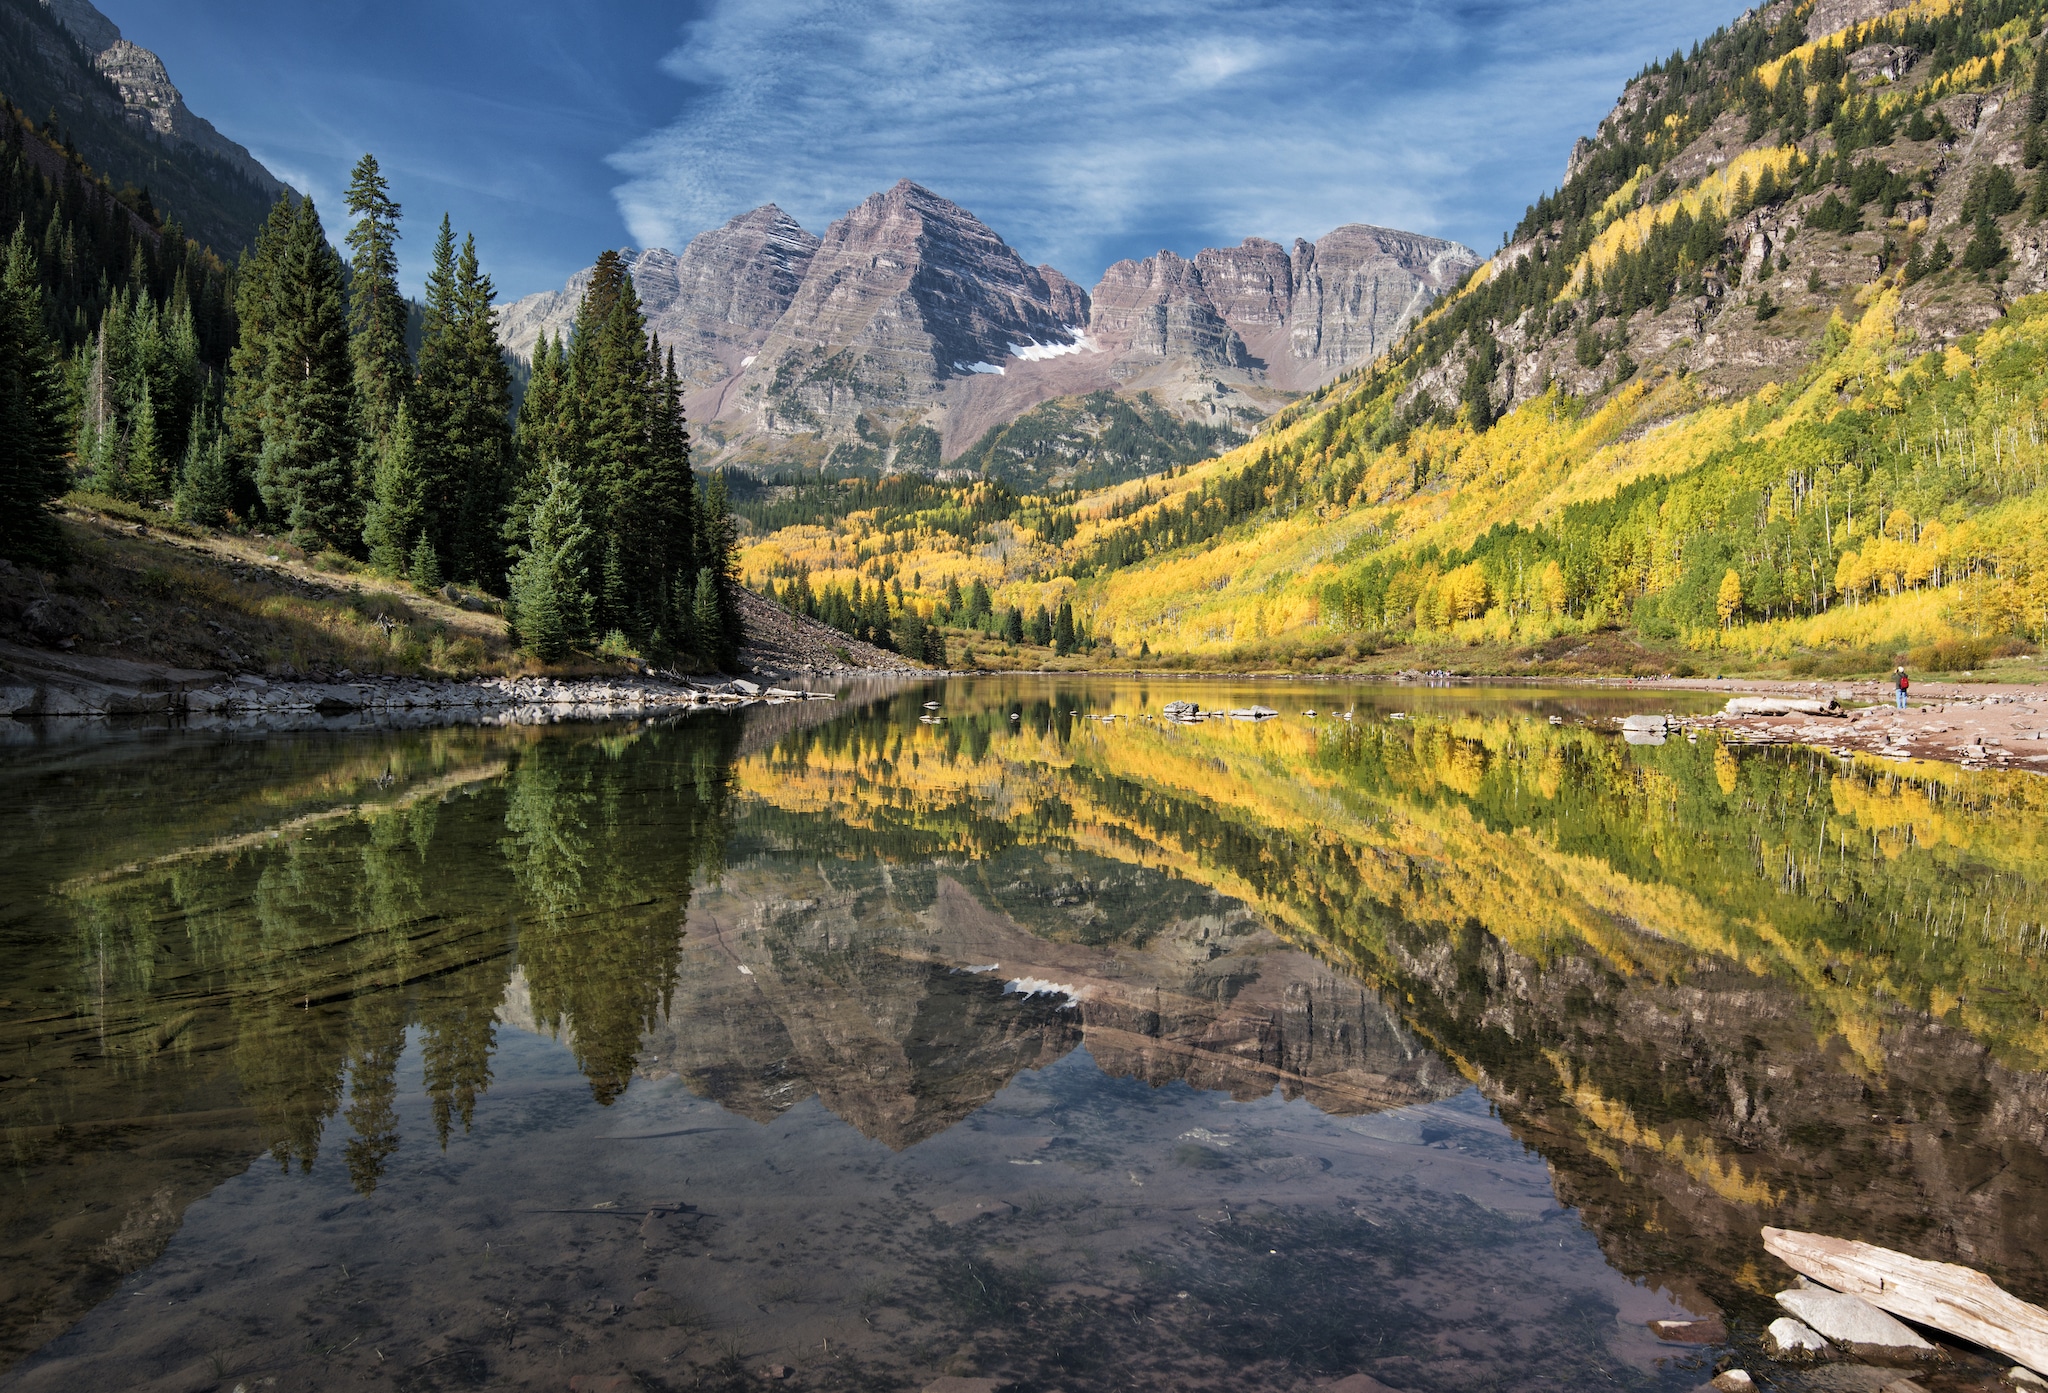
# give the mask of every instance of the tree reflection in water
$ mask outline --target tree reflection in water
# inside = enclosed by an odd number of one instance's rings
[[[2030,775],[1846,765],[1818,753],[1683,743],[1632,747],[1530,701],[1401,692],[1411,719],[1198,725],[1084,718],[1159,706],[1141,684],[980,683],[947,688],[943,726],[919,724],[923,689],[751,740],[737,720],[598,730],[482,730],[32,752],[7,770],[10,944],[0,1072],[29,1084],[0,1091],[24,1216],[87,1213],[53,1234],[39,1218],[5,1227],[0,1262],[13,1291],[0,1330],[9,1358],[41,1344],[163,1248],[185,1206],[258,1154],[309,1171],[339,1113],[349,1180],[373,1192],[402,1146],[400,1061],[416,1046],[438,1145],[476,1120],[506,1017],[560,1035],[601,1105],[656,1067],[743,1116],[774,1117],[813,1093],[867,1134],[906,1148],[969,1117],[1012,1077],[1085,1043],[1104,1070],[1258,1096],[1275,1087],[1341,1116],[1445,1095],[1463,1075],[1549,1163],[1561,1202],[1581,1208],[1615,1267],[1732,1313],[1757,1312],[1772,1283],[1755,1237],[1764,1222],[1847,1232],[1984,1269],[2032,1300],[2048,1298],[2048,955],[2048,792]],[[970,969],[995,950],[1095,984],[1071,1012],[1048,998],[1024,1009]],[[1285,941],[1321,959],[1317,976],[1257,946]]]

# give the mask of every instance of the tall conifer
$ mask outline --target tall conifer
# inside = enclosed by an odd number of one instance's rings
[[[61,563],[64,552],[61,535],[47,505],[64,491],[66,479],[63,459],[67,422],[63,376],[45,332],[39,258],[23,227],[17,227],[0,266],[0,556],[47,566]]]
[[[559,459],[549,463],[541,496],[526,529],[528,540],[525,551],[511,571],[509,590],[509,616],[519,643],[545,662],[562,657],[573,645],[587,640],[591,632],[590,549],[593,535],[585,519],[583,492],[572,469]]]
[[[456,330],[457,368],[450,410],[451,443],[459,455],[456,465],[458,514],[451,538],[451,573],[496,591],[504,584],[505,554],[501,538],[501,517],[508,498],[508,478],[512,451],[511,376],[498,337],[494,282],[480,267],[473,236],[466,236],[456,267]]]
[[[353,386],[340,259],[329,244],[311,199],[305,198],[295,212],[271,297],[274,326],[270,335],[259,480],[269,512],[310,544],[349,550],[358,547],[361,521],[354,481]]]
[[[411,370],[405,339],[407,309],[399,288],[396,245],[401,207],[392,199],[375,157],[367,153],[355,164],[346,204],[355,221],[345,239],[350,251],[349,307],[350,353],[358,414],[359,487],[369,492],[410,384]]]
[[[502,515],[508,499],[507,474],[512,444],[510,377],[497,336],[494,285],[480,267],[473,236],[466,238],[458,254],[450,220],[444,215],[426,288],[425,320],[418,375],[421,408],[415,423],[427,483],[428,531],[445,573],[498,589],[503,583]]]
[[[426,525],[425,482],[420,465],[409,404],[401,400],[390,434],[379,456],[363,535],[373,567],[388,575],[406,574],[410,564],[409,551],[424,533]]]
[[[238,267],[234,314],[240,331],[229,358],[227,403],[225,413],[228,457],[239,479],[255,484],[269,416],[270,356],[276,327],[278,283],[296,215],[290,194],[284,194],[274,204],[264,227],[258,232],[253,251],[244,251]]]
[[[602,580],[595,619],[597,633],[618,629],[638,640],[648,634],[643,569],[634,562],[644,554],[642,518],[634,490],[645,468],[649,378],[646,328],[632,280],[622,256],[609,249],[599,257],[580,307],[569,350],[569,415],[576,454],[569,462],[581,469],[588,483],[589,519],[602,551],[599,570]]]

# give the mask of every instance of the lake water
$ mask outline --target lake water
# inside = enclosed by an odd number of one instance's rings
[[[2048,1295],[2048,782],[2027,774],[1844,762],[1810,750],[1622,742],[1611,717],[1700,698],[1600,691],[969,679],[674,723],[236,737],[144,731],[16,742],[0,761],[0,1095],[9,1162],[0,1214],[0,1386],[25,1389],[920,1389],[949,1375],[1024,1389],[1696,1389],[1728,1353],[1781,1387],[1834,1386],[1759,1363],[1753,1344],[1789,1274],[1761,1249],[1764,1223],[1849,1235],[1982,1269],[2030,1301]],[[1162,705],[1273,705],[1277,720],[1166,724]],[[1727,1344],[1662,1343],[1647,1321],[1719,1315]],[[1990,1367],[1967,1358],[1926,1386],[1974,1387]]]

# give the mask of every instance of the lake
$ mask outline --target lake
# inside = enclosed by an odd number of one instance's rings
[[[926,1389],[1266,1389],[1696,1389],[1727,1354],[1784,1388],[1831,1386],[1761,1363],[1754,1343],[1790,1273],[1762,1250],[1764,1223],[1857,1237],[1983,1270],[2025,1299],[2048,1302],[2048,780],[1701,740],[1627,744],[1612,719],[1633,710],[1706,709],[1710,695],[1271,682],[958,679],[792,706],[635,724],[230,736],[139,730],[17,739],[0,758],[0,1114],[10,1154],[0,1228],[0,1386],[23,1389]],[[1267,721],[1163,721],[1176,699],[1279,710]],[[1720,1319],[1725,1341],[1667,1343],[1650,1320]]]

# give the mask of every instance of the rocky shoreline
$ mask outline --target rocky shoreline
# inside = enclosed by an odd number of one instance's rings
[[[811,690],[808,685],[770,686],[740,678],[698,678],[655,673],[600,678],[487,677],[458,682],[345,674],[326,681],[272,680],[259,676],[171,668],[107,658],[50,659],[49,655],[0,652],[0,714],[22,720],[176,719],[184,728],[358,728],[461,723],[536,724],[698,710],[720,710],[834,699],[834,692]]]

